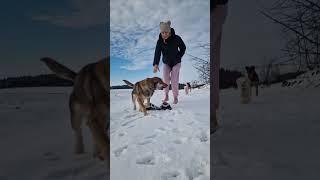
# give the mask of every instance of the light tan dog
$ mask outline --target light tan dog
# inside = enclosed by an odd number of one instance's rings
[[[252,91],[251,90],[251,82],[247,75],[243,76],[245,77],[241,77],[237,79],[237,84],[239,89],[240,87],[240,101],[242,104],[246,104],[250,102],[251,100]]]
[[[187,96],[190,92],[191,94],[191,86],[189,82],[187,83],[186,83],[184,87],[185,93]]]
[[[109,156],[110,150],[110,140],[107,134],[107,129],[109,132],[109,120],[107,123],[107,117],[109,117],[109,112],[108,110],[110,106],[109,83],[109,59],[103,59],[95,63],[89,64],[85,66],[77,73],[62,65],[50,58],[46,57],[41,59],[56,75],[64,79],[70,80],[74,82],[73,90],[70,96],[69,103],[71,118],[71,126],[75,135],[75,153],[84,153],[84,148],[82,130],[83,118],[86,118],[86,124],[91,131],[94,147],[94,156],[107,161],[108,167],[110,162]]]
[[[163,82],[161,78],[157,77],[152,77],[154,78],[148,78],[144,80],[137,82],[134,84],[126,80],[123,80],[128,86],[133,88],[132,93],[132,101],[134,106],[134,110],[136,110],[136,101],[138,102],[139,106],[139,110],[140,112],[144,112],[144,115],[147,115],[146,108],[147,107],[145,106],[150,107],[150,99],[156,89],[161,90],[162,90],[168,86],[167,84]],[[147,100],[147,104],[146,106],[144,105],[144,101]]]

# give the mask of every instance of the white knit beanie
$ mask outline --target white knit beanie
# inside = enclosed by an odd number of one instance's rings
[[[171,32],[171,26],[170,28],[171,22],[169,19],[167,22],[160,22],[160,32]]]

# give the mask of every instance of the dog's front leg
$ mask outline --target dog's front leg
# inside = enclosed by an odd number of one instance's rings
[[[148,107],[152,106],[150,104],[150,98],[147,98],[147,107]]]

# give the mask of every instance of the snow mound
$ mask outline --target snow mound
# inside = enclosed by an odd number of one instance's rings
[[[314,68],[316,69],[307,72],[298,76],[297,78],[290,80],[282,82],[281,86],[283,87],[290,88],[304,88],[315,87],[319,87],[320,85],[320,68]]]

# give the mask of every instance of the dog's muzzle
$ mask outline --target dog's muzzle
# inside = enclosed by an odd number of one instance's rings
[[[157,85],[157,89],[160,90],[162,90],[168,86],[168,85],[164,83],[162,84],[158,83]]]

